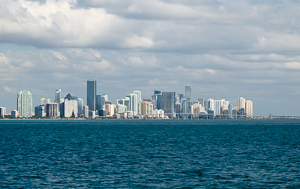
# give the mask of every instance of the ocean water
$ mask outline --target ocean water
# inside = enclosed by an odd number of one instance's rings
[[[300,120],[64,120],[0,120],[0,188],[156,188],[300,188]]]

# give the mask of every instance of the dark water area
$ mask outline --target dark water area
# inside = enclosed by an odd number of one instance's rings
[[[0,120],[0,188],[139,188],[300,188],[300,120],[64,120]]]

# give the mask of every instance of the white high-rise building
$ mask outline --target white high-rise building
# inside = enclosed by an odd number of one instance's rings
[[[132,111],[135,117],[136,116],[138,115],[138,107],[137,94],[133,93],[131,93],[130,96],[130,111]]]
[[[78,116],[79,118],[82,114],[83,116],[83,99],[81,98],[77,98],[78,104]]]
[[[59,104],[60,104],[61,100],[61,89],[57,89],[59,90],[56,90],[55,94],[55,98],[54,102],[55,102]]]
[[[148,116],[150,116],[150,109],[151,111],[150,107],[150,103],[146,101],[143,101],[139,102],[139,115]]]
[[[116,103],[117,109],[117,113],[122,113],[126,112],[130,110],[130,98],[128,97],[126,97],[122,99],[117,99]]]
[[[238,110],[244,109],[245,112],[245,98],[241,97],[238,99]]]
[[[139,109],[139,104],[142,100],[141,93],[142,92],[138,90],[134,90],[133,93],[137,95],[137,100],[138,108],[137,112],[138,114],[140,110]]]
[[[6,108],[4,107],[0,107],[0,116],[1,118],[5,118],[6,112]]]
[[[208,109],[215,110],[215,100],[211,98],[207,100],[208,102]]]
[[[225,106],[223,105],[228,106],[229,105],[229,101],[225,101],[225,99],[220,99],[222,100],[216,100],[214,101],[215,105],[214,111],[215,109],[215,114],[218,115],[222,114],[221,110],[222,106]]]
[[[253,102],[251,100],[247,100],[245,103],[245,112],[247,117],[249,118],[253,118]]]
[[[65,97],[63,105],[64,106],[63,111],[64,111],[63,113],[64,117],[68,118],[69,117],[77,117],[78,115],[78,102],[76,96],[75,98],[73,97],[69,94]]]
[[[17,110],[19,114],[19,117],[32,117],[32,94],[28,91],[20,91],[17,95]]]
[[[141,93],[142,92],[138,90],[134,90],[133,93],[134,94],[138,95],[137,96],[137,103],[141,102],[142,100]]]
[[[103,94],[102,96],[105,100],[105,102],[108,102],[108,95],[107,94]],[[104,104],[105,104],[105,103],[104,102]]]

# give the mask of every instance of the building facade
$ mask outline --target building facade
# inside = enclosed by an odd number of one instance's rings
[[[89,110],[91,111],[95,111],[96,109],[96,103],[97,87],[97,82],[94,80],[88,80],[87,83],[87,106],[89,106]]]
[[[59,112],[59,103],[50,103],[46,104],[46,117],[53,118],[59,117],[60,113]]]
[[[247,118],[253,118],[253,102],[251,100],[247,100],[245,103],[245,111]]]
[[[170,118],[176,117],[175,116],[175,101],[176,103],[175,96],[175,92],[162,92],[162,108],[164,111],[164,115],[166,115]]]
[[[19,117],[26,117],[24,118],[32,117],[32,94],[28,91],[20,91],[17,95],[17,110],[19,114]]]
[[[61,99],[61,89],[59,89],[55,91],[55,98],[54,102],[56,103],[60,103]]]
[[[0,118],[5,118],[6,112],[6,108],[4,107],[0,107]]]
[[[245,98],[241,97],[238,99],[238,111],[245,111]]]

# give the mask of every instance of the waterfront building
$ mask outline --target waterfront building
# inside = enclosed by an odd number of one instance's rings
[[[86,104],[84,107],[83,105],[83,117],[88,118],[89,116],[89,108]]]
[[[111,102],[106,102],[105,106],[105,110],[106,110],[108,116],[113,116],[115,113],[116,105],[115,104],[111,104]]]
[[[232,120],[233,116],[233,108],[232,104],[229,104],[228,107],[228,118],[231,118]]]
[[[222,105],[222,106],[220,110],[220,115],[228,117],[228,106],[230,105]]]
[[[20,91],[17,95],[17,108],[19,116],[20,117],[32,117],[32,94],[28,91]]]
[[[107,112],[104,108],[103,110],[99,110],[98,113],[98,114],[100,117],[104,117],[107,116]]]
[[[69,92],[64,99],[64,101],[65,102],[61,103],[60,113],[61,117],[67,117],[65,118],[73,117],[77,117],[78,115],[78,104],[77,97],[73,97]]]
[[[96,101],[97,89],[97,85],[95,80],[88,80],[87,83],[87,105],[89,106],[89,110],[91,111],[95,111],[96,109]]]
[[[139,115],[143,115],[145,117],[149,117],[151,115],[150,112],[150,103],[146,101],[143,101],[139,102]]]
[[[161,109],[162,105],[162,98],[161,91],[155,90],[154,90],[154,95],[152,97],[153,108],[156,109]]]
[[[208,112],[209,109],[211,111],[209,112],[214,111],[215,113],[215,100],[211,98],[207,100],[204,100],[204,107],[207,112]]]
[[[78,104],[78,117],[84,116],[83,115],[83,103],[84,105],[83,100],[82,98],[77,98]]]
[[[241,111],[245,111],[245,98],[241,97],[238,99],[238,109],[236,110]]]
[[[247,118],[253,118],[253,102],[251,100],[247,100],[245,103],[245,111]]]
[[[60,104],[55,102],[54,103],[50,103],[46,104],[46,109],[45,107],[46,111],[46,117],[52,118],[56,118],[59,117],[60,113],[59,110],[59,106]]]
[[[194,118],[199,118],[200,114],[202,115],[206,113],[206,112],[203,106],[198,102],[195,103],[191,105],[191,111],[192,109],[191,113],[192,113]]]
[[[55,98],[54,102],[60,104],[61,98],[61,89],[59,89],[55,91]]]
[[[0,118],[5,118],[6,112],[6,108],[4,107],[0,107]]]
[[[116,107],[117,110],[116,111],[117,115],[118,114],[122,113],[127,112],[127,106],[119,104],[117,104]]]
[[[221,109],[223,105],[227,105],[228,106],[229,105],[229,101],[225,101],[225,99],[220,99],[222,100],[216,100],[214,101],[215,109],[214,107],[215,113],[215,115],[219,115],[223,113],[222,112]]]
[[[96,116],[96,112],[94,111],[89,111],[89,118],[90,118],[94,119]]]
[[[11,118],[18,118],[19,116],[19,112],[16,110],[12,110],[11,113]]]
[[[176,117],[177,119],[181,118],[181,104],[178,102],[176,102],[175,105],[175,109]]]
[[[134,90],[133,93],[134,94],[138,95],[137,96],[137,106],[138,110],[137,108],[137,114],[139,114],[139,104],[142,100],[141,93],[142,92],[138,90]]]
[[[157,118],[161,118],[159,119],[165,118],[164,114],[164,110],[161,109],[157,110],[159,109],[154,109],[153,112],[152,117]]]
[[[123,113],[128,111],[129,109],[130,111],[130,97],[126,96],[128,97],[126,97],[122,99],[117,99],[116,102],[117,109],[117,113]]]
[[[137,94],[135,93],[131,93],[130,96],[130,111],[132,111],[135,117],[136,116],[138,115],[138,109]]]
[[[103,110],[103,106],[105,105],[105,97],[104,97],[101,95],[96,95],[96,110],[99,110],[97,111],[102,110]]]
[[[169,118],[173,118],[175,113],[175,92],[162,92],[162,109],[164,110],[164,114],[168,116]]]
[[[38,105],[40,106],[36,106],[35,109],[35,116],[41,118],[46,116],[45,110],[45,106],[43,105]]]
[[[127,118],[129,119],[133,119],[134,117],[134,112],[132,111],[128,111],[126,112],[127,114]]]

